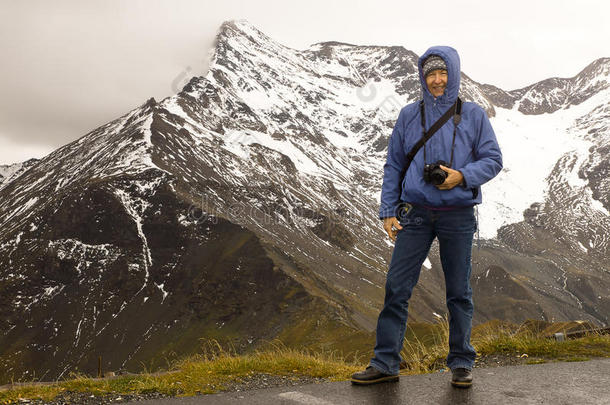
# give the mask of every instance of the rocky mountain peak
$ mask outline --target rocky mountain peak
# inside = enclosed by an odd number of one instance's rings
[[[244,19],[236,19],[232,20],[228,20],[223,22],[219,28],[217,34],[217,40],[227,40],[231,38],[239,39],[239,37],[244,38],[252,42],[277,42],[269,37],[248,21]]]
[[[94,373],[99,353],[116,369],[134,369],[158,355],[184,355],[198,349],[202,337],[234,339],[243,351],[279,336],[304,336],[308,343],[319,339],[326,348],[329,329],[344,342],[348,333],[372,331],[383,299],[383,285],[392,246],[376,217],[387,143],[400,109],[420,96],[416,54],[401,47],[363,46],[324,41],[301,51],[284,47],[241,19],[222,24],[208,74],[192,78],[180,93],[158,101],[153,99],[51,153],[0,190],[0,382],[27,377],[29,368],[48,379],[60,378],[74,368]],[[566,95],[575,88],[580,95],[597,95],[607,79],[607,60],[600,60],[577,84],[554,78],[512,93],[490,85],[482,85],[463,74],[463,99],[476,101],[495,117],[493,124],[506,157],[506,168],[485,193],[480,229],[487,231],[473,263],[473,276],[479,280],[477,319],[582,319],[607,324],[610,304],[607,260],[610,230],[608,208],[608,99],[591,98],[569,110]],[[428,320],[445,311],[438,246],[434,244],[409,307],[411,319]],[[555,113],[530,118],[511,107],[528,99],[532,113],[547,107]]]
[[[0,165],[0,189],[1,189],[20,176],[37,163],[39,159],[32,158],[25,161],[12,164],[4,165]]]
[[[525,114],[536,114],[551,113],[563,108],[568,108],[579,104],[610,87],[610,58],[600,58],[591,63],[575,76],[570,78],[561,78],[555,77],[546,79],[521,89],[515,90],[510,92],[517,100],[519,111]]]
[[[210,69],[214,68],[216,64],[226,65],[227,63],[234,62],[229,58],[236,53],[239,54],[244,53],[252,55],[261,52],[270,53],[279,48],[283,48],[290,49],[285,47],[266,35],[245,19],[238,19],[236,20],[229,20],[222,23],[216,35],[214,43],[214,50],[210,65]],[[231,63],[229,67],[234,67]]]
[[[610,57],[603,57],[598,59],[597,59],[590,64],[581,71],[577,76],[584,76],[592,78],[593,77],[608,77],[610,73]]]

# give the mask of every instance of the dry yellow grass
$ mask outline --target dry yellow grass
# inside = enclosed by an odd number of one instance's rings
[[[295,378],[303,376],[320,377],[332,380],[346,380],[354,372],[360,370],[367,365],[370,354],[359,356],[353,353],[349,354],[350,361],[334,352],[323,352],[288,348],[279,341],[275,341],[252,353],[239,355],[231,348],[223,347],[215,341],[207,341],[200,353],[177,361],[164,373],[145,373],[105,379],[98,379],[72,374],[67,380],[45,385],[26,385],[0,391],[0,404],[14,403],[22,399],[36,399],[51,400],[63,391],[84,392],[99,395],[114,393],[119,394],[137,394],[153,392],[178,396],[187,396],[222,391],[227,384],[256,373],[265,373]],[[577,339],[558,342],[545,336],[545,332],[507,323],[493,322],[476,327],[473,331],[473,344],[479,354],[529,355],[531,363],[559,360],[569,361],[584,360],[591,357],[610,357],[610,335],[593,334]],[[447,354],[448,323],[445,318],[433,325],[416,324],[407,328],[405,343],[401,354],[405,362],[402,374],[416,374],[429,372],[444,368],[444,360]]]
[[[188,396],[211,393],[222,391],[227,383],[237,381],[241,378],[254,373],[265,373],[297,378],[301,376],[321,377],[331,380],[342,380],[360,368],[355,362],[349,363],[334,353],[316,353],[305,350],[298,350],[287,348],[280,342],[272,342],[265,348],[250,354],[237,355],[231,348],[222,348],[215,340],[206,343],[202,353],[185,358],[174,363],[167,373],[146,373],[105,379],[89,378],[85,376],[72,374],[69,379],[48,385],[33,385],[21,386],[0,392],[0,404],[14,403],[22,399],[36,399],[51,400],[63,391],[86,392],[96,395],[102,395],[111,393],[126,394],[139,394],[153,392],[177,396]]]

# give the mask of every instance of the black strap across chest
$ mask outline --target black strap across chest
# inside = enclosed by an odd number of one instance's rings
[[[421,139],[415,144],[406,157],[406,164],[403,170],[400,178],[401,180],[401,184],[412,161],[419,150],[453,115],[454,119],[454,123],[453,142],[455,142],[456,128],[461,120],[461,108],[462,102],[460,98],[458,97],[455,103],[425,132],[426,123],[425,120],[424,101],[420,101],[420,108],[421,122],[423,135]],[[453,160],[453,144],[452,148],[451,165]]]

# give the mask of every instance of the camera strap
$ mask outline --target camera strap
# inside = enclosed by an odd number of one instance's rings
[[[419,150],[453,115],[454,119],[453,144],[455,141],[456,128],[461,120],[461,106],[462,102],[459,96],[455,102],[426,132],[425,129],[426,124],[425,121],[424,100],[420,101],[420,111],[423,135],[421,139],[415,144],[406,157],[406,164],[402,171],[400,179],[403,180],[412,161]],[[452,164],[453,156],[453,145],[452,143],[452,153],[450,166]]]

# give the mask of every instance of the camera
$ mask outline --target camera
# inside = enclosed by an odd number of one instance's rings
[[[424,168],[423,177],[424,181],[428,183],[432,183],[434,185],[439,185],[443,183],[448,176],[448,172],[440,168],[440,164],[441,165],[448,167],[450,166],[443,160],[440,160],[433,164],[425,164]]]

